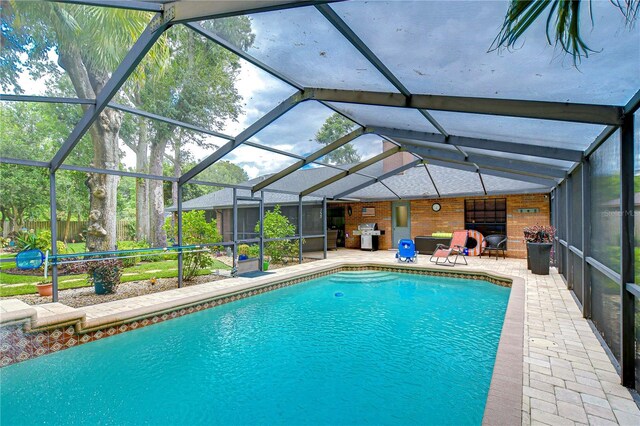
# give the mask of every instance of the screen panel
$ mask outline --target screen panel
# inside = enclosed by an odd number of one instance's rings
[[[307,101],[297,105],[249,139],[250,142],[287,152],[301,156],[307,156],[354,130],[358,127],[355,123],[341,116],[317,101]]]
[[[330,5],[338,14],[412,93],[588,103],[624,105],[637,90],[637,71],[640,64],[640,50],[636,48],[640,40],[639,27],[626,28],[619,10],[608,2],[602,1],[591,2],[589,11],[581,14],[582,35],[587,46],[596,51],[574,67],[570,56],[564,55],[547,42],[545,19],[538,19],[518,42],[514,49],[490,50],[509,6],[506,2],[441,1],[385,2],[341,2]]]
[[[153,13],[101,7],[55,3],[42,3],[36,6],[30,1],[3,3],[2,9],[3,55],[4,72],[0,72],[0,85],[3,93],[73,97],[93,99],[104,83],[120,64],[153,17]],[[165,46],[162,38],[157,46],[153,47],[145,62],[155,66],[160,63],[153,60]],[[74,90],[71,80],[75,80],[78,90]]]
[[[578,166],[571,175],[571,210],[569,214],[571,219],[570,224],[570,244],[582,251],[582,235],[583,231],[582,210],[582,166]]]
[[[620,182],[620,132],[616,131],[590,156],[591,202],[591,256],[611,269],[620,273],[621,239],[620,229],[621,217],[620,213],[621,205]]]
[[[592,319],[597,329],[618,361],[620,361],[620,328],[621,320],[620,297],[620,289],[618,284],[592,267],[590,268],[591,278],[591,293]]]
[[[534,193],[545,192],[549,192],[549,188],[538,184],[500,177],[482,173],[482,178],[488,195],[495,194],[521,193],[523,192]]]
[[[209,182],[228,183],[226,182],[220,182],[220,178],[225,176],[230,172],[235,178],[233,183],[251,185],[258,182],[260,177],[278,172],[287,167],[295,163],[299,159],[275,153],[262,149],[245,145],[240,145],[201,173],[196,176],[195,179]]]
[[[292,191],[298,193],[303,191],[332,177],[338,175],[343,170],[316,164],[312,164],[302,168],[267,186],[265,189],[282,190]]]
[[[582,303],[584,303],[583,298],[583,275],[582,260],[579,256],[572,252],[569,252],[569,258],[570,258],[569,262],[572,273],[572,284],[571,282],[572,289],[578,300]]]
[[[282,11],[265,12],[248,15],[254,39],[250,45],[240,43],[221,31],[230,25],[227,21],[234,18],[225,18],[202,22],[202,25],[211,29],[226,40],[306,87],[320,87],[355,90],[396,91],[394,87],[313,7],[300,7]]]
[[[446,167],[429,164],[428,167],[436,187],[441,195],[448,195],[480,194],[484,195],[483,187],[478,173],[464,170],[451,169]]]
[[[0,102],[0,157],[47,162],[51,161],[82,117],[82,108],[78,105],[50,103],[15,102]],[[81,148],[70,154],[78,156],[90,156],[92,152],[83,152]]]
[[[329,102],[328,104],[360,124],[364,126],[383,127],[435,133],[440,133],[418,110],[383,106],[348,103]]]
[[[372,134],[365,134],[322,157],[317,160],[318,163],[335,165],[346,169],[360,162],[368,160],[373,157],[382,153],[383,151],[394,148],[396,145],[381,139],[378,135]]]
[[[595,125],[536,119],[440,111],[431,111],[432,116],[452,135],[519,143],[532,144],[540,146],[559,147],[583,150],[599,135],[603,128],[601,125]]]
[[[216,131],[234,137],[298,90],[287,84],[185,26],[177,25],[166,31],[164,36],[168,42],[167,64],[161,68],[150,69],[148,63],[141,62],[135,72],[149,76],[141,81],[133,81],[118,92],[117,100],[125,105],[212,131]],[[237,31],[225,28],[225,32],[234,32],[240,40],[248,36]]]
[[[419,165],[382,181],[382,182],[401,198],[410,198],[437,197],[437,193],[435,188],[424,165]]]

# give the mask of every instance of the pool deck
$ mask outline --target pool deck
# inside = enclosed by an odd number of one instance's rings
[[[526,261],[518,259],[469,258],[469,266],[439,267],[448,272],[475,271],[521,278],[521,301],[514,303],[510,302],[487,406],[484,424],[514,424],[515,415],[507,409],[510,403],[522,401],[520,416],[522,425],[536,424],[559,425],[587,424],[592,425],[640,425],[640,412],[630,392],[622,386],[615,368],[587,320],[583,318],[577,305],[562,278],[553,267],[549,276],[532,275],[526,268]],[[363,262],[397,265],[392,251],[365,252],[357,250],[339,250],[328,253],[328,259],[280,269],[259,278],[235,278],[76,309],[57,303],[46,304],[33,307],[14,299],[0,300],[0,325],[25,323],[27,328],[45,328],[53,324],[80,324],[84,330],[98,330],[106,324],[118,324],[137,318],[144,318],[201,300],[240,291],[280,279],[307,274],[336,265]],[[515,355],[523,360],[512,365],[522,365],[522,380],[513,380],[514,370],[503,361]],[[420,256],[417,264],[421,267],[433,267],[426,256]],[[524,330],[508,329],[507,324],[516,325]],[[513,348],[514,341],[523,347]]]

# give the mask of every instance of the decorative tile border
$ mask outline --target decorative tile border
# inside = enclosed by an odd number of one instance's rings
[[[430,269],[416,268],[410,266],[398,265],[385,266],[373,264],[369,265],[342,265],[302,276],[296,277],[262,285],[173,309],[167,312],[151,314],[143,318],[110,325],[91,331],[82,331],[79,323],[58,328],[25,331],[24,324],[17,324],[0,327],[0,367],[6,366],[94,341],[141,328],[161,322],[264,293],[343,271],[360,271],[369,270],[404,273],[416,275],[425,275],[480,280],[487,281],[497,285],[510,287],[512,280],[505,278],[501,278],[480,272],[448,271]]]

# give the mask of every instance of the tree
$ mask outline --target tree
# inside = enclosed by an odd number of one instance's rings
[[[327,119],[315,136],[316,141],[321,144],[328,145],[353,130],[357,125],[338,113],[334,113]],[[352,144],[346,144],[326,155],[326,159],[329,163],[336,164],[349,164],[358,163],[361,158]]]
[[[49,159],[70,131],[68,122],[77,110],[58,104],[12,103],[0,108],[0,120],[2,127],[0,134],[0,151],[3,157],[36,160]],[[49,191],[48,171],[44,168],[5,164],[0,164],[0,211],[4,219],[10,220],[14,232],[23,226],[26,216],[38,216],[40,212],[48,212]]]
[[[227,184],[238,184],[247,181],[249,178],[246,172],[241,167],[225,160],[223,161],[218,161],[198,175],[198,179],[203,181]],[[190,200],[215,191],[222,189],[222,187],[216,186],[209,186],[194,184],[186,184],[183,188],[183,200]],[[164,182],[164,193],[165,203],[169,203],[172,199],[172,186],[170,182]],[[173,174],[173,165],[165,161],[164,174]],[[188,169],[196,164],[192,163],[187,165]]]
[[[3,47],[8,46],[11,50],[7,56],[10,61],[0,63],[3,68],[13,70],[23,67],[36,72],[45,65],[51,65],[48,59],[49,52],[56,51],[58,65],[65,70],[78,97],[82,98],[95,99],[110,79],[110,70],[115,69],[151,19],[152,14],[113,8],[95,7],[49,2],[25,2],[11,1],[6,16],[3,1],[3,19],[13,24],[8,33],[18,42],[5,44],[6,36],[3,28]],[[90,223],[87,235],[87,250],[113,250],[116,245],[116,218],[118,177],[99,173],[90,173],[85,183],[89,189]],[[122,119],[121,113],[112,109],[105,109],[87,132],[94,150],[92,165],[97,168],[117,169],[119,162],[118,137]],[[153,59],[161,49],[162,43],[157,44],[148,55]],[[27,39],[39,49],[24,48],[19,44]],[[4,88],[12,80],[2,79]],[[90,107],[85,105],[85,111]]]
[[[137,98],[132,99],[138,107],[182,122],[201,123],[212,129],[221,129],[228,119],[236,120],[241,110],[241,97],[234,86],[240,67],[239,58],[225,49],[198,36],[186,27],[173,27],[167,35],[171,61],[160,79],[147,82]],[[151,121],[149,132],[149,174],[161,176],[168,146],[173,145],[173,174],[177,177],[183,173],[182,167],[185,160],[184,146],[190,143],[210,148],[215,148],[204,136],[164,122]],[[150,211],[150,241],[154,247],[166,245],[166,235],[162,227],[164,222],[164,202],[162,181],[150,180],[149,185]],[[245,49],[253,42],[253,35],[250,30],[250,22],[247,17],[236,17],[217,23],[206,23],[220,27],[214,29]],[[175,184],[171,193],[174,204],[177,198],[177,188]]]
[[[516,0],[511,0],[500,32],[495,38],[490,50],[494,50],[503,47],[510,48],[514,46],[516,42],[537,19],[547,10],[546,31],[548,43],[559,45],[563,51],[571,55],[575,64],[579,63],[582,57],[587,57],[593,50],[588,47],[582,38],[580,27],[581,12],[585,2],[580,0],[561,1],[539,0],[528,1]],[[611,0],[612,5],[620,10],[627,21],[627,25],[632,25],[637,17],[640,6],[640,0]]]
[[[205,218],[205,211],[194,211],[196,210],[183,213],[183,244],[188,245],[210,244],[223,241],[218,231],[216,221],[207,222]],[[213,265],[213,260],[209,251],[199,251],[185,254],[184,256],[183,279],[189,280],[196,276],[200,270]],[[165,231],[177,241],[177,231],[171,222],[170,218],[167,218],[164,225]]]
[[[266,211],[263,219],[264,237],[268,239],[275,238],[282,238],[294,236],[296,232],[296,226],[290,223],[288,217],[282,214],[280,206],[276,205],[272,211]],[[279,241],[270,241],[265,244],[265,253],[269,256],[273,262],[283,262],[288,257],[293,257],[298,248],[297,242],[290,240],[283,240]],[[260,233],[260,224],[257,223],[254,230],[256,233]]]

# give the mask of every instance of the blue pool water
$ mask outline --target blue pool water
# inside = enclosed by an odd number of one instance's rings
[[[3,424],[222,424],[226,425],[415,424],[480,424],[510,290],[488,282],[381,272],[343,272],[242,300],[0,369],[0,418]]]

